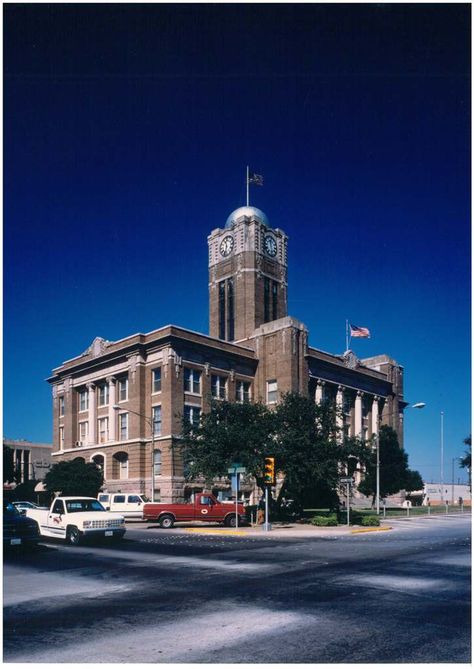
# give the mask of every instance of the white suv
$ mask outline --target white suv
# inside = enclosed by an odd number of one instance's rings
[[[126,518],[131,518],[142,519],[143,515],[143,506],[145,502],[149,501],[145,496],[135,493],[113,493],[103,492],[105,493],[99,493],[97,500],[105,507],[107,511],[120,513],[122,515]]]

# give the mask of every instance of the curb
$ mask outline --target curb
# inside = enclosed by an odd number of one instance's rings
[[[220,536],[223,535],[235,535],[246,536],[250,533],[244,531],[234,530],[221,530],[202,528],[184,528],[186,532],[197,533],[212,534]]]
[[[374,527],[372,528],[364,528],[351,530],[351,534],[362,533],[369,532],[388,531],[394,529],[391,527]]]

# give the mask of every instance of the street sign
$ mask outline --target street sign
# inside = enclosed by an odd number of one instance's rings
[[[340,478],[339,481],[342,484],[348,484],[352,485],[354,482],[354,481],[352,477],[343,477],[345,478]]]
[[[236,474],[232,474],[231,479],[231,487],[232,491],[234,491],[238,492],[239,488],[240,478],[240,474],[238,473]]]
[[[228,473],[233,474],[237,473],[240,474],[246,473],[246,468],[241,466],[242,465],[237,465],[230,468],[228,468]]]

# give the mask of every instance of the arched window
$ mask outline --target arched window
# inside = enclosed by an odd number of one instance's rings
[[[114,454],[113,459],[113,478],[118,479],[128,479],[129,471],[129,460],[128,453],[124,452],[119,452]]]
[[[154,464],[154,476],[160,476],[161,474],[161,469],[162,461],[161,457],[162,455],[161,450],[157,449],[154,452],[154,456],[153,460]]]
[[[72,460],[78,462],[79,462],[79,461],[85,464],[85,459],[81,457],[77,457]]]
[[[96,454],[91,457],[91,462],[93,462],[98,468],[102,473],[105,477],[105,459],[103,455],[101,454]]]

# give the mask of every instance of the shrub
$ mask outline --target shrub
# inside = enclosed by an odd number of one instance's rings
[[[337,518],[335,514],[326,516],[314,516],[311,520],[311,524],[318,526],[337,526],[338,524]]]
[[[371,516],[366,516],[362,518],[361,526],[378,526],[380,525],[380,521],[378,516],[374,515],[369,515]]]

